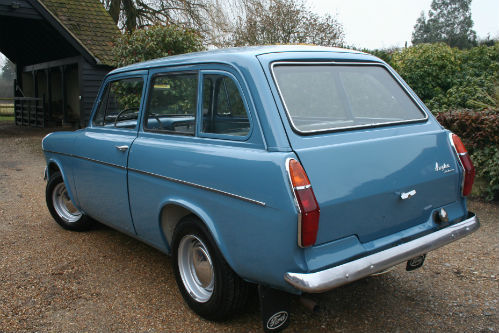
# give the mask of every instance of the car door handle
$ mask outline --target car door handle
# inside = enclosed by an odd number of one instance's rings
[[[403,200],[409,199],[414,196],[416,195],[416,190],[410,190],[412,191],[402,193],[400,194],[400,198]]]
[[[125,152],[129,147],[127,145],[124,145],[120,146],[115,146],[116,148],[117,149],[122,152]]]

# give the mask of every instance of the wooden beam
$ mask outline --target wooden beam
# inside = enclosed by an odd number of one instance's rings
[[[61,65],[63,66],[60,66],[61,75],[61,79],[62,99],[62,105],[63,117],[63,121],[65,124],[68,120],[67,113],[67,108],[65,107],[66,101],[66,97],[65,74],[64,76],[65,70],[65,65]]]
[[[47,116],[49,117],[51,116],[52,104],[52,90],[50,77],[51,77],[49,68],[45,70],[46,76],[47,94],[48,95],[47,106],[47,110],[44,110],[48,112]]]
[[[34,70],[46,69],[50,68],[59,67],[63,65],[75,64],[79,63],[79,62],[82,57],[78,56],[74,57],[73,57],[56,60],[32,65],[26,66],[23,67],[23,71],[26,72],[30,72]]]
[[[38,86],[37,75],[37,71],[32,71],[32,73],[34,84],[34,92],[35,98],[38,98]],[[32,125],[31,124],[31,112],[28,112],[28,126]],[[38,106],[38,101],[35,101],[35,108],[39,107]]]

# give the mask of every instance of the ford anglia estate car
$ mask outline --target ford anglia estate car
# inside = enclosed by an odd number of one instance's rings
[[[408,271],[421,266],[428,252],[470,234],[480,226],[476,216],[467,210],[466,197],[471,191],[475,170],[461,140],[440,125],[414,93],[393,69],[376,57],[352,50],[303,46],[270,46],[219,50],[168,57],[113,70],[103,81],[88,127],[77,131],[52,133],[42,141],[47,164],[46,201],[52,216],[62,227],[72,230],[89,229],[93,219],[126,233],[172,256],[177,284],[185,301],[196,313],[210,320],[223,320],[244,306],[251,283],[259,286],[264,328],[279,330],[286,326],[289,319],[285,294],[320,293],[406,262]]]

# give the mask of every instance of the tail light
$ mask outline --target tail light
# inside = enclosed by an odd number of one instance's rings
[[[314,245],[316,241],[319,224],[320,210],[310,183],[305,171],[300,163],[294,159],[288,159],[286,165],[288,172],[293,193],[298,212],[298,245],[301,247],[308,247]]]
[[[471,159],[469,155],[460,138],[456,134],[451,133],[450,135],[451,143],[455,151],[459,158],[461,167],[462,167],[464,175],[462,185],[462,195],[465,196],[469,195],[471,192],[474,180],[475,174],[475,169]]]

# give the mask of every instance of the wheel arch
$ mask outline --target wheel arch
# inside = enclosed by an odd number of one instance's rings
[[[59,172],[62,174],[61,168],[57,162],[53,160],[50,160],[47,165],[47,178],[50,178],[55,172]],[[64,176],[63,177],[64,179]]]
[[[160,228],[162,232],[168,253],[171,253],[172,236],[176,226],[184,216],[193,215],[199,219],[199,220],[209,232],[217,247],[223,257],[229,266],[233,269],[234,266],[226,248],[220,238],[221,237],[214,222],[202,207],[181,199],[167,199],[162,205],[159,218]]]
[[[47,170],[46,168],[47,175],[47,182],[53,174],[57,172],[60,172],[67,189],[68,193],[69,196],[72,202],[75,206],[76,207],[81,210],[75,196],[74,195],[73,190],[73,186],[69,186],[73,184],[71,184],[67,175],[64,169],[59,161],[52,158],[50,158],[47,162]]]

